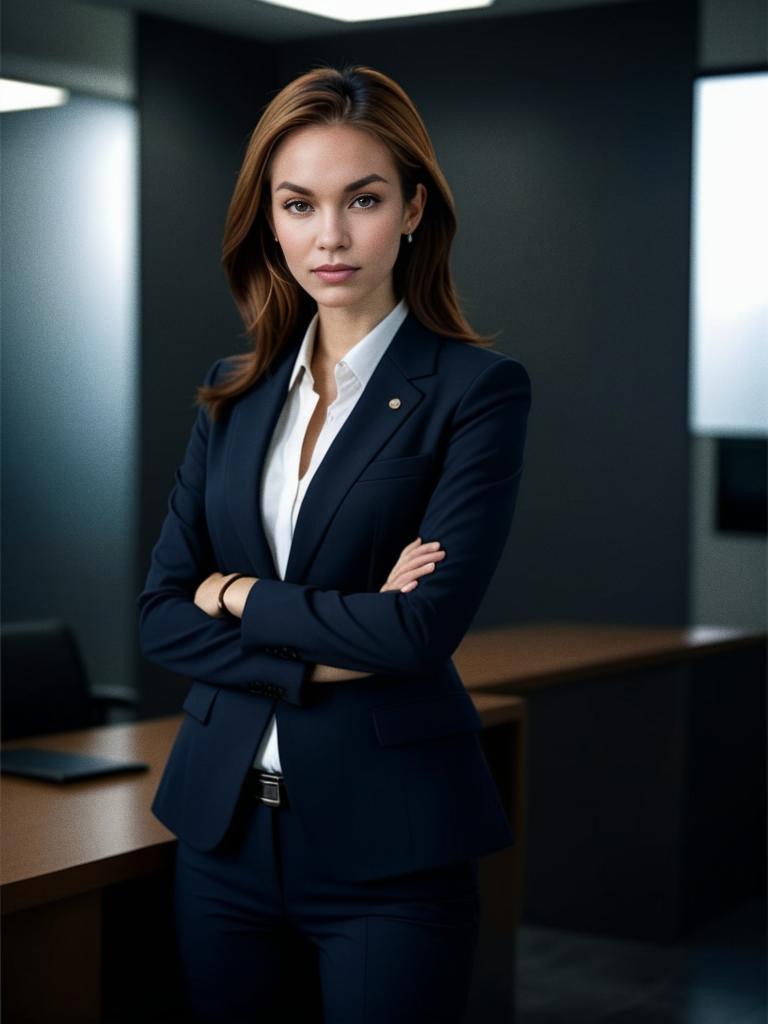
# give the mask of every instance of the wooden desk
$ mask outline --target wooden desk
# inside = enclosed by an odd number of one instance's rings
[[[672,940],[740,899],[764,891],[766,790],[765,769],[766,634],[721,627],[667,628],[551,623],[469,633],[453,658],[471,692],[515,694],[527,697],[526,733],[527,823],[524,922],[662,941]]]
[[[175,838],[151,813],[150,805],[182,716],[175,716],[14,741],[3,748],[34,746],[144,760],[151,766],[148,772],[61,785],[2,775],[2,855],[0,885],[3,919],[2,963],[4,1020],[52,1024],[59,1021],[136,1023],[151,1009],[155,1020],[185,1021],[179,965],[174,956],[170,894]],[[514,803],[509,809],[519,844],[482,860],[480,884],[486,923],[479,950],[485,954],[472,991],[473,1021],[512,1019],[512,964],[504,956],[514,953],[514,929],[519,903],[516,851],[523,848],[524,805]],[[482,737],[501,773],[500,788],[508,800],[526,789],[518,779],[525,701],[500,695],[473,695],[485,727]],[[500,1002],[511,1007],[508,1018],[497,1013]]]
[[[699,626],[683,628],[607,625],[557,622],[532,624],[470,632],[452,658],[468,689],[499,693],[529,693],[533,690],[565,682],[644,669],[689,664],[699,659],[742,651],[757,652],[765,656],[767,633],[718,626]]]
[[[12,741],[3,749],[30,746],[144,760],[150,764],[150,771],[62,785],[2,775],[2,866],[1,887],[3,922],[2,962],[4,1011],[8,1019],[35,1022],[66,1020],[102,1022],[102,980],[105,932],[111,927],[102,914],[111,894],[123,884],[164,874],[170,869],[173,837],[148,810],[180,718],[175,716],[134,724],[124,724]]]

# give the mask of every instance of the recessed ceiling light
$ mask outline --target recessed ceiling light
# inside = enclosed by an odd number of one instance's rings
[[[15,80],[7,78],[0,78],[0,112],[6,112],[63,105],[69,100],[69,92],[65,89]]]
[[[343,22],[355,22],[398,18],[488,7],[494,0],[361,0],[300,0],[260,0],[273,5]]]

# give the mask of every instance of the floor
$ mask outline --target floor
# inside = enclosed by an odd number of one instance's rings
[[[766,909],[763,900],[746,904],[688,935],[684,941],[667,946],[529,926],[519,928],[517,958],[517,1024],[766,1024]]]

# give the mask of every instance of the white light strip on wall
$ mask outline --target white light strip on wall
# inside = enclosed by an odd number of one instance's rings
[[[440,13],[481,8],[491,6],[494,0],[368,0],[362,4],[359,0],[260,0],[273,5],[338,21],[353,22],[388,19]]]
[[[705,76],[695,82],[694,113],[690,390],[691,431],[701,436],[765,436],[768,431],[768,248],[768,137],[764,129],[768,121],[768,72]]]
[[[61,88],[30,83],[7,78],[0,78],[0,112],[7,112],[64,105],[69,100],[69,92]]]

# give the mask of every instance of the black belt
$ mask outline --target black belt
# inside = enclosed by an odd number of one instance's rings
[[[284,775],[267,772],[252,767],[247,778],[247,791],[251,797],[271,806],[284,806],[287,802]]]

